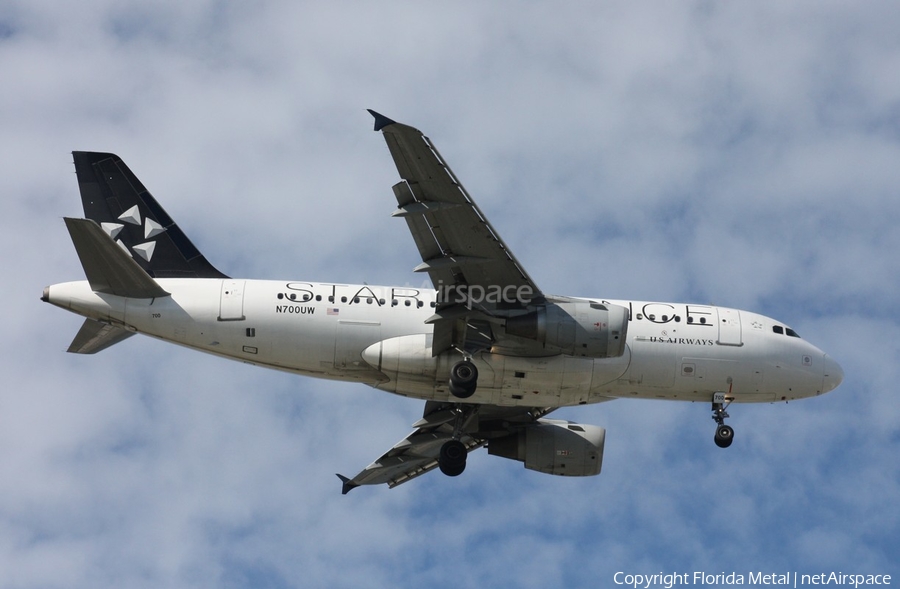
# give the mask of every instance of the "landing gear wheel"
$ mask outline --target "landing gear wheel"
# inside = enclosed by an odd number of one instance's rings
[[[730,446],[733,440],[734,432],[732,427],[724,424],[717,427],[714,440],[717,446],[721,448],[726,448]]]
[[[466,466],[467,452],[465,445],[461,442],[457,440],[448,440],[441,448],[438,462],[441,472],[448,476],[458,476],[464,471]]]
[[[477,385],[478,371],[475,365],[471,361],[465,360],[455,364],[451,367],[449,388],[451,393],[458,398],[468,398],[474,393]]]

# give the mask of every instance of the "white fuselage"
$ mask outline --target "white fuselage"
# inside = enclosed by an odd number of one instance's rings
[[[153,299],[133,299],[93,292],[87,281],[58,284],[48,288],[48,301],[78,314],[184,346],[241,361],[310,376],[360,382],[401,395],[430,400],[455,401],[448,389],[449,368],[462,357],[454,351],[431,357],[431,326],[424,322],[434,314],[435,291],[412,288],[228,279],[157,279],[170,296]],[[843,378],[838,365],[819,349],[796,336],[777,321],[749,312],[705,305],[616,301],[601,301],[630,309],[625,353],[617,358],[600,359],[555,355],[528,357],[482,352],[472,358],[479,370],[478,389],[467,402],[506,406],[553,407],[583,404],[624,397],[709,401],[713,392],[728,392],[735,402],[771,402],[812,396],[833,390]]]

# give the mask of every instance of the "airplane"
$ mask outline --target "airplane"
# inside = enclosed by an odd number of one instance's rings
[[[86,318],[67,352],[92,355],[139,333],[225,358],[306,376],[363,383],[376,389],[425,401],[424,411],[412,432],[352,478],[340,475],[343,494],[361,485],[386,484],[392,488],[437,468],[449,477],[462,474],[470,451],[486,446],[488,454],[522,462],[526,469],[562,476],[589,476],[600,474],[606,433],[602,427],[545,417],[558,408],[604,402],[621,398],[662,399],[711,403],[717,447],[731,446],[735,430],[725,423],[731,403],[768,403],[816,396],[834,390],[844,379],[840,364],[782,322],[751,312],[711,305],[557,296],[540,289],[452,172],[432,142],[418,130],[371,111],[402,179],[391,188],[399,206],[392,214],[406,222],[423,261],[412,270],[427,273],[434,288],[231,278],[214,267],[118,156],[110,153],[72,152],[85,218],[64,218],[87,280],[50,285],[40,299]]]

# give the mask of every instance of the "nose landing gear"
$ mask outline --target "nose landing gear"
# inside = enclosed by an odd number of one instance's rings
[[[730,446],[733,440],[734,434],[734,429],[723,422],[729,415],[726,410],[729,405],[733,401],[733,397],[727,397],[725,393],[718,392],[713,394],[712,409],[713,414],[712,418],[717,424],[714,440],[717,446],[721,448],[726,448]]]

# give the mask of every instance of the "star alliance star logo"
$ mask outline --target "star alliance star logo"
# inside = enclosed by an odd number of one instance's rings
[[[102,229],[125,251],[132,255],[136,254],[147,262],[151,261],[155,249],[156,241],[146,241],[131,247],[130,253],[128,246],[119,239],[118,236],[124,227],[124,224],[104,222],[101,225]],[[117,218],[126,223],[139,226],[143,224],[144,230],[144,239],[148,240],[161,234],[167,230],[157,222],[150,218],[146,218],[142,221],[138,206],[134,205]]]

